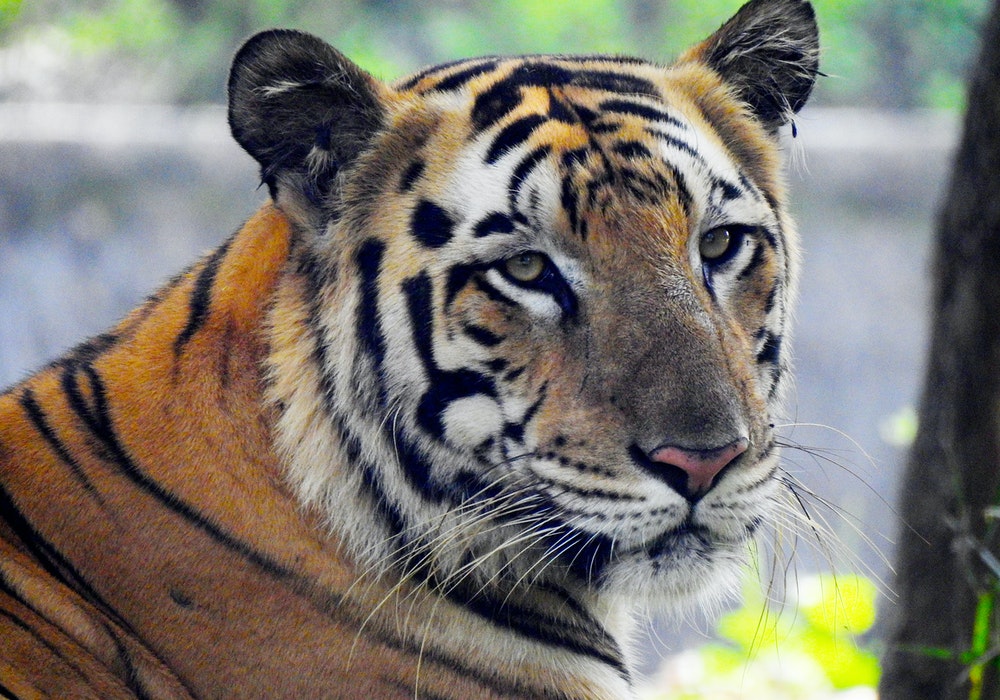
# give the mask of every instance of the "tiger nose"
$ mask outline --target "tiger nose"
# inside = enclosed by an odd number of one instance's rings
[[[658,447],[648,455],[652,462],[675,467],[687,475],[687,493],[693,496],[704,493],[712,486],[714,480],[723,469],[746,451],[749,445],[748,439],[742,437],[722,447],[703,449],[691,449],[668,444]]]

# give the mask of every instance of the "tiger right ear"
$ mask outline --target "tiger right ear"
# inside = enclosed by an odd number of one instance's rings
[[[273,199],[294,216],[305,216],[314,226],[322,226],[337,211],[337,176],[348,170],[383,125],[382,84],[322,40],[306,33],[290,30],[270,30],[251,37],[236,54],[229,78],[229,122],[234,139],[260,164],[262,179],[268,186]]]
[[[694,60],[704,62],[718,73],[769,130],[773,131],[790,121],[806,102],[813,88],[818,72],[819,38],[814,9],[807,0],[751,0],[709,38],[684,54],[679,61]]]

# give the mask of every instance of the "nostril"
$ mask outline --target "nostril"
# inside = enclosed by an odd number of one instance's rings
[[[649,459],[654,463],[676,467],[687,475],[687,492],[693,496],[707,491],[721,471],[747,450],[749,443],[748,439],[742,437],[722,447],[702,449],[693,449],[668,444],[658,447],[649,454]]]

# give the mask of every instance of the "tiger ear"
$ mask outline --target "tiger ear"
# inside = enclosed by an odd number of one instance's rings
[[[790,121],[806,102],[813,88],[818,72],[819,40],[815,12],[808,0],[751,0],[709,38],[686,53],[680,60],[696,60],[707,64],[723,78],[769,130],[773,131]]]
[[[381,102],[382,84],[322,40],[306,33],[290,30],[270,30],[252,36],[235,55],[229,78],[229,123],[234,138],[260,164],[263,183],[268,185],[272,198],[293,215],[306,216],[313,225],[321,225],[336,212],[338,176],[348,169],[381,128],[384,120],[384,108]]]

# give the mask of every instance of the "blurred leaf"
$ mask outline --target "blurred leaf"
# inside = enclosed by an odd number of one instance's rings
[[[861,686],[873,687],[877,684],[880,674],[878,659],[873,653],[858,648],[854,640],[847,638],[829,635],[818,629],[804,630],[797,641],[797,647],[811,657],[823,670],[826,677],[835,688],[843,689]]]
[[[71,15],[66,24],[75,47],[85,52],[128,49],[145,53],[155,47],[167,45],[176,46],[175,39],[179,37],[180,19],[172,5],[164,0],[119,0],[109,3],[100,11],[79,11]]]
[[[916,409],[912,406],[907,406],[880,421],[878,428],[879,434],[882,440],[889,445],[898,448],[908,448],[916,438],[918,429],[918,418]],[[960,94],[964,94],[960,85],[954,85]],[[944,103],[936,106],[945,107]],[[958,105],[952,104],[953,107]]]
[[[798,606],[806,621],[817,630],[832,637],[843,636],[857,636],[869,630],[875,622],[875,609],[876,589],[872,581],[860,576],[823,574],[805,579],[801,582],[798,594]]]
[[[393,78],[430,63],[486,53],[623,53],[665,62],[711,33],[739,8],[741,0],[589,0],[511,0],[502,4],[480,0],[342,0],[332,3],[327,0],[57,0],[0,0],[0,27],[5,39],[29,39],[49,27],[69,37],[63,46],[82,55],[104,51],[124,56],[126,67],[139,76],[168,64],[170,73],[162,99],[188,101],[223,98],[224,77],[234,48],[251,32],[275,26],[290,26],[318,33],[377,75]],[[830,76],[819,80],[815,103],[900,107],[923,106],[959,109],[964,103],[963,78],[978,41],[977,29],[989,0],[813,0],[821,31],[821,69]],[[68,71],[86,69],[70,57]]]
[[[22,0],[0,0],[0,31],[2,31],[16,20],[20,13],[22,8]]]

